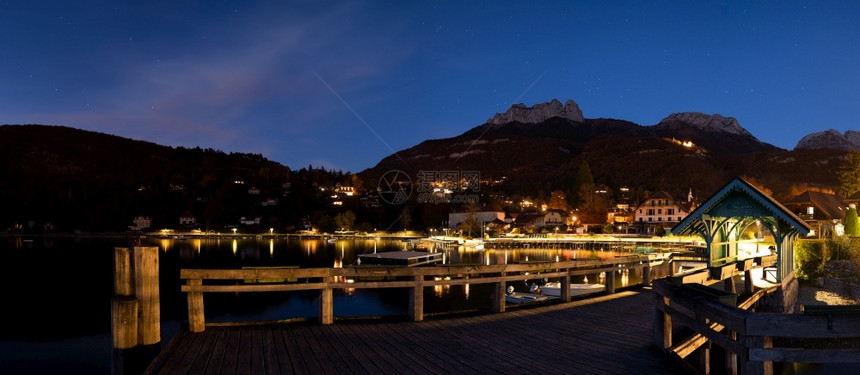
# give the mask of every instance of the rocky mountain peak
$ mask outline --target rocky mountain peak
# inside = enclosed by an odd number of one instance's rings
[[[860,150],[860,132],[856,131],[846,131],[844,135],[834,129],[830,129],[825,131],[812,133],[802,138],[797,144],[795,149],[832,149],[848,151],[855,150]]]
[[[579,122],[585,121],[581,110],[577,103],[570,99],[566,101],[564,105],[557,99],[554,99],[547,103],[539,103],[529,107],[521,103],[512,105],[505,113],[498,113],[492,118],[487,121],[487,123],[497,125],[506,124],[512,122],[518,122],[526,124],[532,124],[542,122],[553,117],[559,117]]]
[[[680,113],[674,113],[663,119],[660,124],[678,122],[684,123],[709,132],[724,132],[739,135],[753,136],[747,130],[740,126],[737,120],[732,117],[724,117],[719,114],[710,115],[699,112],[684,112]]]

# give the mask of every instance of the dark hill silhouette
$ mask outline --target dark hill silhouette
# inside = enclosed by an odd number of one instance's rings
[[[27,125],[0,125],[0,170],[3,174],[0,184],[0,229],[16,224],[37,232],[43,229],[44,223],[49,223],[61,231],[126,230],[133,218],[140,215],[153,217],[154,225],[175,228],[180,215],[195,211],[203,225],[217,226],[236,222],[239,216],[250,214],[247,190],[251,187],[259,188],[263,195],[282,196],[282,184],[290,179],[290,169],[256,154],[228,153],[210,149],[175,148],[94,132],[59,126]]]
[[[734,119],[713,115],[719,120],[733,123],[737,128],[723,129],[685,122],[683,114],[652,126],[643,126],[628,121],[612,119],[585,119],[581,122],[555,117],[536,123],[483,124],[451,138],[426,141],[384,158],[375,166],[359,173],[366,181],[374,181],[388,170],[402,170],[414,176],[419,171],[437,170],[481,171],[483,179],[499,179],[506,176],[507,191],[519,189],[521,194],[534,194],[539,190],[569,189],[582,162],[588,162],[596,181],[614,187],[624,186],[649,191],[665,190],[682,197],[691,188],[706,195],[735,176],[747,176],[768,184],[776,195],[786,194],[794,183],[833,186],[838,184],[834,169],[841,163],[844,152],[833,150],[804,150],[788,151],[760,141],[738,126]],[[685,147],[684,141],[692,142],[692,147]]]

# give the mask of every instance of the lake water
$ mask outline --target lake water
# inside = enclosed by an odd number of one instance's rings
[[[166,344],[187,318],[184,295],[180,293],[179,268],[239,268],[243,266],[276,266],[333,267],[336,261],[345,265],[354,264],[358,254],[411,249],[411,243],[395,240],[349,239],[332,243],[316,239],[223,238],[181,240],[152,238],[130,240],[125,238],[96,239],[0,237],[0,274],[3,302],[0,314],[0,374],[30,373],[109,373],[111,368],[110,300],[113,296],[113,255],[115,247],[157,246],[160,250],[162,345]],[[275,293],[214,293],[205,295],[206,322],[257,321],[318,316],[319,291]],[[335,317],[407,315],[408,291],[404,289],[378,289],[380,290],[334,291]],[[542,260],[555,261],[589,257],[613,257],[622,253],[575,250],[468,250],[461,247],[442,250],[445,263],[496,264]],[[425,313],[480,309],[490,307],[490,285],[477,285],[428,288],[425,292]],[[617,280],[621,286],[641,282],[641,274],[632,271]],[[672,271],[666,266],[653,269],[657,278]],[[518,290],[526,292],[528,285],[524,282],[514,284]],[[597,275],[588,275],[590,282],[597,282]],[[582,282],[581,276],[571,282]]]

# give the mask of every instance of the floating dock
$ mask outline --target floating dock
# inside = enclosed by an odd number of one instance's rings
[[[420,251],[394,251],[371,254],[363,254],[357,255],[361,265],[400,266],[405,266],[409,267],[423,265],[434,264],[442,261],[443,254]]]

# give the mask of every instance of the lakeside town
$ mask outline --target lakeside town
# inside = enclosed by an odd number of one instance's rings
[[[189,213],[175,219],[175,227],[166,222],[155,228],[151,217],[139,216],[133,219],[128,230],[145,235],[176,237],[218,235],[264,235],[285,234],[311,236],[403,236],[408,237],[435,236],[473,238],[603,234],[616,235],[664,236],[700,204],[690,188],[687,196],[677,200],[664,190],[650,195],[640,202],[631,203],[629,189],[621,188],[612,195],[605,189],[593,191],[595,197],[619,196],[619,200],[603,198],[604,210],[592,210],[586,213],[579,209],[568,210],[564,193],[556,190],[546,202],[526,197],[518,201],[506,200],[506,210],[488,210],[477,205],[466,205],[457,212],[449,212],[446,220],[439,226],[416,224],[424,230],[408,230],[381,232],[367,229],[366,225],[356,226],[354,213],[347,211],[338,212],[334,217],[334,231],[321,230],[309,219],[303,219],[296,230],[286,232],[281,228],[265,228],[263,217],[240,217],[237,223],[225,226],[224,231],[201,230],[197,218]],[[844,235],[844,220],[849,209],[860,203],[860,192],[845,199],[831,192],[809,190],[779,202],[813,228],[810,236],[821,238]],[[357,192],[353,186],[336,186],[329,195],[331,206],[355,205],[355,201],[368,208],[379,207],[380,199],[376,192]],[[434,196],[438,200],[450,201],[453,194],[451,190],[438,189]],[[260,206],[277,205],[277,199],[260,200]],[[252,196],[259,195],[259,189],[251,187],[247,193]]]

